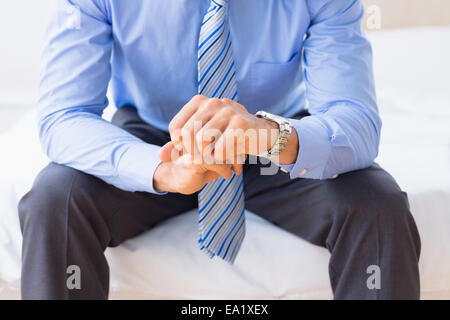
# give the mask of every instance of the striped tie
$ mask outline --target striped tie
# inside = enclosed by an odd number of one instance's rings
[[[233,174],[231,179],[226,180],[221,177],[207,184],[199,193],[199,237],[198,241],[200,248],[212,257],[217,256],[233,264],[245,235],[244,197],[242,176]],[[210,6],[203,20],[201,27],[198,50],[198,77],[199,93],[208,97],[229,98],[237,101],[237,92],[235,76],[235,67],[232,55],[230,32],[226,17],[227,0],[211,0]]]

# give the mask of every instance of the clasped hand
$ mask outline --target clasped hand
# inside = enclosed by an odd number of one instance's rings
[[[184,194],[192,194],[201,189],[205,184],[214,180],[220,176],[226,179],[231,177],[232,173],[241,174],[247,155],[256,155],[270,148],[278,137],[279,129],[276,123],[260,118],[248,112],[244,106],[230,99],[209,98],[198,94],[190,100],[178,113],[169,124],[169,129],[171,140],[159,150],[159,156],[162,162],[155,172],[154,179],[154,188],[160,191],[176,192]]]

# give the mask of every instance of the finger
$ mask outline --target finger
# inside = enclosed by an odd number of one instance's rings
[[[193,165],[193,159],[191,155],[187,154],[182,154],[176,159],[175,163],[182,166],[189,167]],[[201,172],[205,172],[208,170],[205,168],[200,168],[202,169]]]
[[[204,178],[205,182],[205,184],[209,183],[217,179],[220,175],[213,171],[207,171],[205,174]]]
[[[238,175],[242,174],[243,170],[243,164],[233,164],[232,167],[233,170],[236,175]]]
[[[177,149],[175,149],[174,143],[171,141],[167,143],[162,147],[161,148],[158,153],[160,160],[164,162],[171,162],[176,160],[180,155]]]
[[[207,146],[201,151],[201,160],[203,164],[209,165],[218,164],[215,159],[214,156],[214,150],[213,143],[212,143]]]
[[[242,111],[247,111],[247,109],[242,105],[233,100],[227,98],[223,98],[222,101],[230,105],[237,107],[239,109],[244,110]]]
[[[221,176],[225,179],[227,179],[231,178],[233,172],[230,166],[225,164],[214,164],[216,163],[210,164],[203,163],[200,165],[195,163],[194,160],[195,161],[192,155],[188,154],[182,154],[177,156],[179,157],[176,159],[177,163],[190,166],[193,165],[198,165],[202,172],[206,173],[207,171],[211,171],[216,173],[217,176]],[[164,146],[164,148],[169,148],[169,146]],[[169,142],[167,145],[170,144]]]
[[[230,164],[238,164],[243,162],[241,158],[245,153],[245,144],[239,143],[244,137],[243,131],[238,129],[226,129],[216,142],[214,146],[214,157],[216,160],[216,162],[224,162]]]
[[[179,137],[178,140],[172,140],[173,144],[174,144],[174,148],[178,150],[179,152],[183,152],[184,150],[184,148],[181,133],[177,133],[177,135],[175,136]],[[181,132],[181,130],[176,130],[179,131]]]
[[[209,121],[196,133],[195,137],[196,147],[204,154],[208,149],[214,150],[209,146],[212,144],[220,137],[227,126],[229,121],[222,117],[214,117]]]
[[[195,155],[195,144],[193,136],[194,136],[193,129],[189,128],[182,128],[181,131],[181,135],[180,144],[185,152],[186,153],[193,155]]]
[[[217,174],[221,176],[225,179],[227,179],[231,178],[233,172],[230,166],[225,164],[213,164],[211,165],[204,165],[204,168],[208,170],[209,171],[213,171],[217,173]]]
[[[226,152],[224,134],[221,134],[216,141],[214,141],[214,145],[213,155],[216,163],[226,163],[227,159],[226,158]]]
[[[243,165],[244,165],[247,158],[247,155],[245,154],[240,154],[236,156],[236,161],[233,163],[232,168],[236,175],[238,175],[242,174],[243,170]]]
[[[171,136],[171,141],[178,141],[180,134],[181,129],[190,118],[197,110],[203,101],[207,99],[206,97],[200,95],[196,95],[185,105],[183,107],[174,117],[169,124],[169,132]]]
[[[196,113],[192,115],[190,119],[186,122],[184,126],[181,130],[181,141],[185,150],[189,153],[195,155],[201,156],[202,146],[197,144],[196,141],[197,133],[213,118],[214,114],[213,110],[206,110],[203,107],[198,109]]]

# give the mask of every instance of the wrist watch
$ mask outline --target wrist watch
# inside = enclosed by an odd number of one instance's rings
[[[265,151],[257,156],[264,157],[269,158],[269,159],[273,158],[278,157],[280,153],[284,151],[285,148],[292,131],[292,126],[289,120],[286,118],[263,111],[258,111],[256,114],[257,117],[266,119],[274,122],[279,125],[279,133],[278,137],[276,141],[269,150]]]

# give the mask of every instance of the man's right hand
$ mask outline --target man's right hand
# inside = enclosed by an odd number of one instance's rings
[[[221,176],[226,179],[232,178],[232,170],[230,166],[226,164],[195,164],[192,156],[188,154],[182,155],[174,159],[173,155],[176,151],[171,141],[160,149],[159,156],[163,162],[156,169],[153,180],[154,187],[157,191],[164,192],[168,192],[186,194],[192,194],[202,189],[203,186]]]

